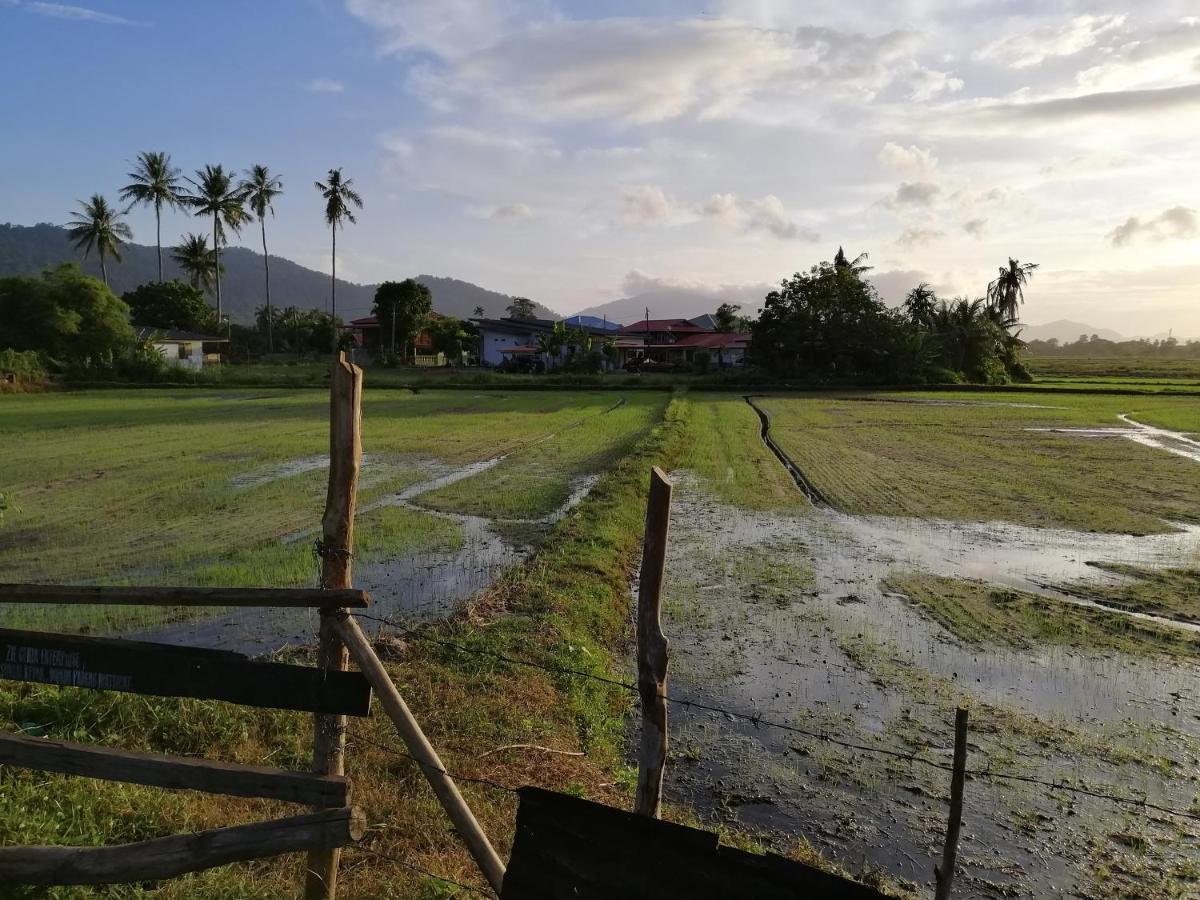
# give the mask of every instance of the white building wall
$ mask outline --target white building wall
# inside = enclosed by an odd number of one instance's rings
[[[162,354],[168,365],[192,369],[199,369],[203,367],[204,358],[202,341],[195,341],[182,345],[178,342],[161,342],[155,341],[154,346],[157,351]],[[187,356],[180,356],[180,346],[185,346],[188,352]]]

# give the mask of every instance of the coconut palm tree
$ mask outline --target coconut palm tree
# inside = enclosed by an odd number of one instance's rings
[[[192,187],[192,193],[184,195],[184,201],[193,208],[196,216],[213,216],[213,246],[216,295],[216,308],[218,319],[222,319],[222,308],[220,248],[225,239],[226,227],[239,234],[242,225],[252,220],[252,216],[244,209],[245,198],[240,186],[234,184],[231,174],[226,172],[221,165],[206,165],[204,169],[196,170],[196,179],[184,178]]]
[[[326,182],[314,181],[315,188],[319,191],[326,202],[325,219],[331,230],[332,241],[331,262],[331,304],[330,313],[336,320],[336,230],[342,226],[343,221],[356,222],[351,206],[362,209],[363,203],[361,197],[352,187],[352,179],[343,179],[341,168],[329,169]],[[336,347],[336,325],[334,342]]]
[[[98,253],[104,284],[108,285],[106,262],[108,255],[120,263],[119,247],[122,241],[129,241],[133,236],[128,225],[121,220],[123,214],[109,205],[102,195],[94,194],[88,202],[80,201],[82,212],[73,213],[74,219],[67,225],[68,235],[78,249],[83,250],[85,261],[94,247]]]
[[[1007,267],[999,267],[998,277],[989,284],[987,290],[987,298],[989,306],[997,311],[1006,319],[1015,321],[1018,317],[1020,304],[1024,301],[1023,290],[1034,270],[1038,269],[1038,264],[1028,263],[1022,264],[1014,258],[1009,258]]]
[[[871,270],[872,267],[864,264],[869,255],[866,252],[858,254],[855,258],[851,260],[847,258],[842,247],[840,245],[834,258],[834,267],[836,271],[848,270],[855,275]]]
[[[273,337],[273,320],[270,291],[269,264],[266,238],[265,223],[268,212],[273,215],[272,200],[282,193],[283,186],[280,179],[271,175],[267,167],[263,165],[255,165],[247,173],[247,177],[241,182],[241,188],[252,211],[258,218],[261,224],[265,280],[266,304],[266,320],[269,352],[274,352]]]
[[[159,283],[163,281],[163,268],[161,234],[161,213],[163,206],[177,207],[182,204],[180,179],[180,171],[172,166],[169,154],[161,152],[143,152],[138,155],[134,170],[127,175],[131,180],[120,192],[121,200],[129,203],[131,207],[136,204],[153,205],[156,217],[156,239]]]
[[[212,290],[216,273],[216,259],[207,244],[207,235],[190,233],[184,236],[180,244],[172,248],[172,258],[181,268],[188,277],[189,281],[194,288],[208,293]]]

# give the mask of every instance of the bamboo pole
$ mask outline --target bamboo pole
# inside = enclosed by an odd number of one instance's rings
[[[343,611],[331,618],[345,646],[378,695],[380,704],[396,726],[410,754],[419,765],[441,804],[491,887],[499,896],[503,886],[505,867],[430,743],[357,622]]]
[[[347,362],[344,352],[337,355],[332,378],[330,412],[330,458],[326,507],[322,522],[322,535],[318,547],[321,564],[321,587],[327,590],[343,590],[351,588],[353,534],[357,485],[361,462],[361,414],[362,370]],[[314,772],[319,775],[344,776],[346,716],[317,715],[314,722]],[[305,900],[334,900],[336,893],[340,847],[312,850],[307,858]],[[318,665],[329,670],[345,670],[348,666],[348,655],[335,626],[337,610],[323,609],[320,615]]]
[[[968,709],[960,706],[956,711],[955,726],[955,740],[952,775],[950,807],[941,867],[935,867],[936,888],[935,900],[949,900],[953,881],[960,833],[967,749],[968,721]]]
[[[654,467],[651,472],[639,589],[637,633],[638,682],[642,711],[642,724],[639,757],[639,769],[634,812],[656,818],[660,816],[662,787],[668,748],[666,685],[669,645],[661,627],[661,594],[668,536],[672,485],[660,468]]]

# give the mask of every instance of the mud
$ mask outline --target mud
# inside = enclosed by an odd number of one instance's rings
[[[1196,666],[1055,647],[1031,651],[962,645],[880,584],[889,574],[922,571],[1045,591],[1045,583],[1104,578],[1087,560],[1137,560],[1143,566],[1173,565],[1200,555],[1200,528],[1142,537],[1039,530],[1010,525],[851,516],[816,506],[788,515],[753,514],[719,503],[688,473],[677,473],[663,625],[672,643],[671,694],[881,746],[945,761],[949,758],[954,705],[967,699],[973,708],[972,766],[990,765],[1052,779],[1081,779],[1125,795],[1143,793],[1185,810],[1192,802],[1200,749]],[[715,819],[729,819],[784,835],[802,835],[854,871],[877,869],[928,889],[944,826],[947,775],[917,765],[849,750],[674,705],[667,795]],[[1110,844],[1109,833],[1133,829],[1153,843],[1161,867],[1196,861],[1194,824],[1151,820],[1105,803],[1023,786],[968,782],[961,897],[1069,896],[1096,877],[1096,855],[1126,852]]]

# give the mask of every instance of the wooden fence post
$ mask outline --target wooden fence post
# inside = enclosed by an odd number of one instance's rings
[[[661,627],[661,596],[667,544],[672,486],[662,470],[655,466],[651,472],[639,588],[637,631],[638,684],[642,710],[642,721],[638,778],[634,812],[656,818],[660,816],[662,785],[667,755],[668,742],[666,697],[666,681],[669,655],[668,642]]]
[[[968,709],[960,706],[956,711],[955,728],[955,740],[952,775],[950,807],[941,867],[935,867],[936,888],[935,900],[949,900],[954,876],[961,822],[967,749],[968,721]]]
[[[332,376],[330,411],[330,451],[327,498],[318,550],[321,566],[321,587],[330,590],[351,588],[353,534],[357,486],[362,457],[361,423],[362,370],[348,362],[343,351],[337,355]],[[316,715],[314,723],[314,772],[319,775],[339,776],[344,774],[346,716],[342,715]],[[336,894],[340,848],[311,850],[307,858],[305,900],[333,900]],[[320,614],[318,665],[329,670],[347,670],[348,653],[338,634],[335,621],[340,609],[323,609]]]

